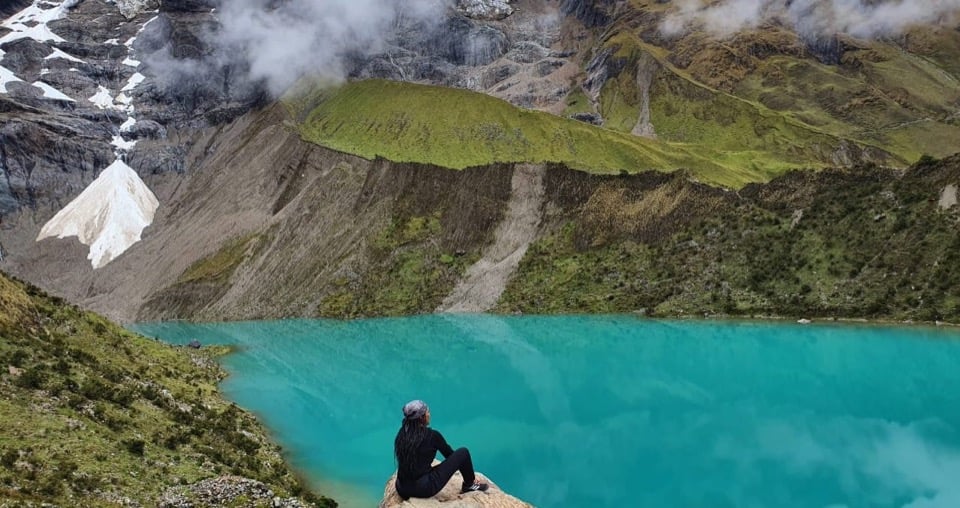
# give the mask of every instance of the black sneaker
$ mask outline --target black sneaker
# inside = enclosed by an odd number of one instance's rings
[[[488,490],[489,486],[487,483],[474,482],[471,486],[465,486],[461,489],[461,493],[478,492],[484,492]]]

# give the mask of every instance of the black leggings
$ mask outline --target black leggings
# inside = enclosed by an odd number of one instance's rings
[[[474,483],[475,475],[470,454],[466,448],[461,447],[453,452],[449,457],[422,476],[411,485],[396,483],[397,492],[404,500],[411,497],[422,498],[429,498],[440,492],[456,471],[460,471],[463,478],[463,485],[468,486]]]

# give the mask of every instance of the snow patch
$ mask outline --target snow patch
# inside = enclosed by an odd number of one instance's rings
[[[122,136],[118,135],[114,135],[112,140],[110,144],[116,147],[121,151],[128,151],[132,149],[136,145],[137,141],[128,141],[124,140]]]
[[[157,19],[158,19],[158,16],[154,16],[143,24],[137,33],[141,33],[145,30],[148,25]],[[159,12],[159,10],[155,11],[153,12]]]
[[[153,193],[131,168],[118,159],[101,173],[93,182],[44,226],[38,236],[37,241],[50,237],[64,238],[76,235],[80,242],[90,247],[88,258],[95,269],[104,266],[140,240],[143,229],[152,223],[159,202]]]
[[[2,26],[12,31],[0,38],[0,44],[6,43],[26,38],[30,38],[40,42],[64,42],[64,39],[55,34],[47,27],[47,23],[63,17],[66,9],[66,5],[60,4],[44,10],[40,5],[51,5],[44,2],[37,2],[15,14],[3,22]]]
[[[127,84],[120,90],[123,92],[133,90],[137,86],[145,80],[145,76],[138,72],[131,76],[128,80]]]
[[[129,38],[129,39],[123,44],[129,48],[131,48],[136,39],[135,35],[134,37]]]
[[[0,66],[0,93],[7,93],[6,84],[13,82],[23,81],[16,77],[14,73],[4,67]]]
[[[32,83],[32,85],[44,91],[43,96],[52,99],[64,101],[75,102],[75,100],[68,96],[51,86],[41,81],[36,81]]]
[[[101,85],[100,85],[96,94],[87,99],[100,109],[112,108],[114,100],[108,89]]]
[[[122,64],[133,67],[137,67],[142,63],[139,61],[128,57],[123,60]]]
[[[44,58],[46,60],[57,58],[64,59],[75,62],[81,63],[85,63],[85,61],[60,50],[54,47],[52,53]]]
[[[132,98],[121,92],[115,99],[116,102],[120,104],[126,105],[130,105],[132,101]]]
[[[129,132],[136,123],[136,120],[132,117],[128,117],[125,122],[121,125],[119,129],[121,133]]]
[[[108,39],[108,40],[104,42],[104,44],[109,45],[119,45],[119,43],[118,39],[114,38],[110,39]]]
[[[51,72],[49,68],[42,68],[40,72],[40,76],[42,76],[50,73]]]

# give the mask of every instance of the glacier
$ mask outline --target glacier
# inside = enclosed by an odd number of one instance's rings
[[[88,257],[94,269],[104,266],[141,239],[142,231],[151,224],[159,204],[157,198],[136,172],[121,160],[118,159],[109,166],[83,191],[44,225],[36,241],[51,237],[64,238],[76,235],[80,242],[90,247]]]

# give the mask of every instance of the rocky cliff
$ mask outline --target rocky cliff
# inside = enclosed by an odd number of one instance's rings
[[[269,108],[207,132],[196,144],[209,156],[198,170],[157,193],[165,203],[142,240],[113,262],[94,272],[73,240],[33,241],[40,224],[26,227],[4,264],[9,270],[51,286],[67,298],[125,320],[188,319],[236,319],[299,316],[349,317],[430,312],[474,301],[504,312],[641,312],[660,315],[768,315],[958,320],[960,312],[951,289],[960,286],[953,268],[956,207],[951,200],[960,181],[958,158],[929,159],[905,172],[866,166],[856,170],[790,173],[769,183],[750,185],[737,192],[697,183],[686,172],[592,175],[552,163],[536,168],[507,164],[456,171],[424,165],[364,159],[305,143],[287,124],[283,108]],[[493,275],[483,286],[503,288],[498,294],[475,297],[461,285]]]

